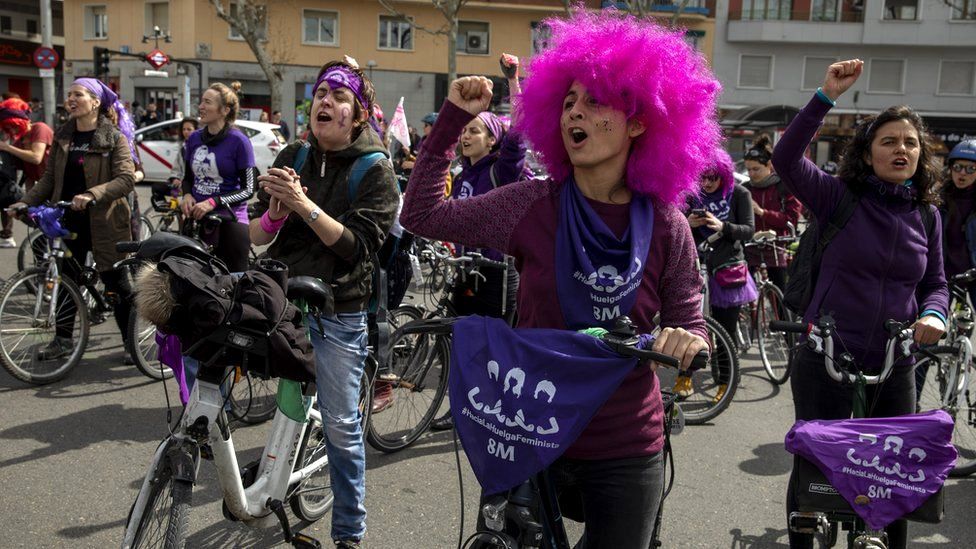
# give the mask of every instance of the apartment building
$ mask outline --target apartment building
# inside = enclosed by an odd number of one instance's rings
[[[0,92],[15,92],[27,101],[43,96],[41,79],[32,59],[33,53],[41,44],[41,19],[39,2],[35,0],[4,0],[0,5]],[[61,1],[52,2],[52,22],[53,46],[63,58],[64,54],[64,28]],[[60,65],[56,70],[60,72]]]
[[[201,68],[176,62],[162,68],[167,77],[145,75],[149,66],[139,59],[114,56],[109,65],[109,81],[127,101],[156,102],[166,115],[173,117],[188,94],[192,105],[196,105],[198,84],[239,81],[243,86],[243,106],[255,109],[267,109],[270,104],[270,87],[246,43],[223,21],[218,19],[209,0],[89,0],[65,3],[65,17],[79,23],[66,29],[66,52],[70,67],[65,80],[93,73],[92,49],[96,46],[129,53],[150,52],[156,44],[172,58],[198,62]],[[390,15],[376,0],[276,0],[265,5],[265,47],[283,74],[283,117],[293,128],[304,123],[302,105],[311,98],[311,88],[320,65],[348,54],[357,59],[376,85],[380,107],[391,113],[402,95],[410,124],[418,124],[421,117],[439,106],[447,89],[447,38],[421,31]],[[505,90],[497,60],[503,51],[528,59],[546,40],[544,18],[566,12],[562,0],[471,1],[461,10],[457,41],[457,73],[498,76],[496,90]],[[687,39],[706,55],[710,54],[715,22],[701,0],[693,0],[681,10],[679,24],[688,29]],[[440,29],[446,22],[429,0],[396,0],[393,4],[425,29]],[[680,2],[663,0],[653,9],[664,20],[669,19]],[[587,0],[587,8],[598,9],[615,3],[602,0]]]
[[[950,148],[963,138],[976,138],[976,2],[972,0],[717,0],[713,67],[725,87],[721,100],[725,122],[734,139],[733,153],[740,153],[753,130],[781,130],[821,84],[828,65],[837,60],[856,58],[865,60],[865,72],[854,87],[841,98],[828,117],[812,155],[819,164],[835,157],[838,151],[834,142],[850,134],[857,118],[896,104],[909,104],[922,114],[943,147]]]

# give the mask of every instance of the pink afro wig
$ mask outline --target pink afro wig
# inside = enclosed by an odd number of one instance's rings
[[[572,173],[572,166],[562,141],[560,125],[563,97],[577,79],[595,99],[640,120],[647,130],[634,140],[627,164],[626,181],[630,189],[664,203],[679,205],[688,194],[698,193],[700,175],[706,167],[704,160],[720,145],[720,130],[716,118],[716,101],[721,89],[702,56],[685,43],[681,33],[610,10],[594,13],[581,10],[569,19],[550,18],[546,22],[552,30],[551,47],[531,60],[517,107],[516,126],[539,153],[552,178],[562,180]]]
[[[727,196],[732,192],[735,183],[734,172],[734,164],[729,154],[722,148],[715,148],[710,155],[703,167],[702,175],[712,174],[716,174],[720,176],[721,182],[720,188],[723,196]]]

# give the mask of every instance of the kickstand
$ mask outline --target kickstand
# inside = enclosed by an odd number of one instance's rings
[[[311,537],[301,533],[293,534],[290,527],[289,522],[282,503],[280,500],[272,500],[268,505],[280,522],[284,535],[286,543],[291,543],[291,545],[297,549],[321,549],[322,545],[319,541]]]

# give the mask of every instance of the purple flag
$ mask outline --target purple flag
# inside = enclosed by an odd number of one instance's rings
[[[178,384],[180,391],[180,398],[183,405],[187,404],[189,396],[189,391],[185,380],[183,359],[180,341],[176,335],[166,334],[157,330],[155,337],[157,348],[157,356],[160,363],[168,367],[173,371],[174,377]]]
[[[785,449],[814,463],[871,529],[880,529],[916,509],[941,488],[956,460],[957,452],[950,442],[954,421],[943,411],[938,411],[888,418],[870,418],[835,420],[798,421],[786,436]]]
[[[501,319],[470,316],[455,322],[449,382],[449,394],[457,432],[473,470],[486,493],[498,493],[520,484],[552,463],[572,444],[627,374],[637,365],[637,359],[620,357],[594,337],[569,331],[546,329],[512,329]]]

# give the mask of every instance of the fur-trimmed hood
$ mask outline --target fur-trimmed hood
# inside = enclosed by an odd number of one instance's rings
[[[119,129],[112,122],[109,118],[102,114],[99,114],[97,126],[90,145],[90,150],[107,151],[112,150],[120,133]],[[76,120],[70,119],[58,129],[55,135],[56,140],[65,144],[69,144],[76,130]]]

